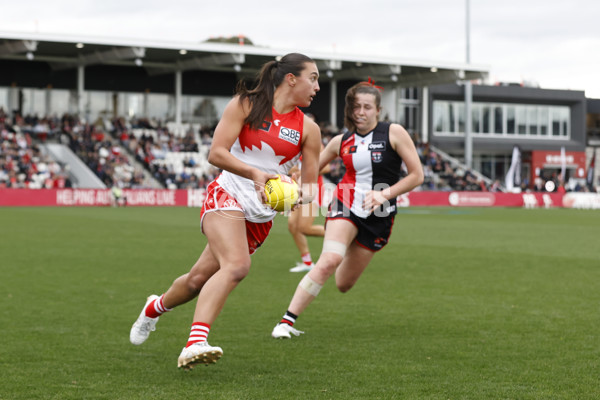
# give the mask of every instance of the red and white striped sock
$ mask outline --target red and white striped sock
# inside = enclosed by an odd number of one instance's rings
[[[165,307],[163,302],[164,294],[162,294],[159,298],[149,303],[145,310],[145,315],[150,318],[156,318],[164,313],[172,310]]]
[[[206,342],[210,329],[210,325],[205,323],[199,322],[194,322],[192,325],[190,335],[187,343],[186,348],[196,343],[202,342]]]
[[[312,260],[310,252],[307,253],[302,255],[301,257],[304,264],[308,266],[312,265]]]

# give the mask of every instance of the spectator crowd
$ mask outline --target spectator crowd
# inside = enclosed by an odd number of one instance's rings
[[[40,148],[34,141],[34,136],[38,133],[46,135],[56,131],[56,121],[52,119],[22,118],[18,115],[13,122],[4,110],[0,107],[0,188],[30,188],[34,189],[49,188],[59,188],[72,187],[68,175],[68,169],[64,167],[42,152]]]
[[[66,114],[61,117],[43,117],[14,115],[12,119],[0,107],[0,188],[55,188],[76,187],[77,183],[69,179],[69,165],[62,166],[42,151],[39,144],[49,140],[58,141],[67,145],[108,188],[130,189],[147,188],[151,186],[148,176],[152,177],[163,187],[171,189],[202,189],[221,172],[207,162],[207,154],[211,144],[214,127],[201,127],[188,124],[185,129],[169,127],[169,124],[143,118],[127,120],[123,118],[99,119],[93,123],[81,122],[77,117]],[[490,184],[479,178],[473,171],[453,165],[449,160],[430,148],[429,144],[414,140],[425,174],[424,183],[416,190],[445,191],[503,191],[501,184],[498,179]],[[333,160],[330,170],[325,176],[330,182],[337,183],[345,172],[341,160]],[[319,121],[324,144],[340,132],[334,125]],[[538,181],[530,188],[525,180],[522,191],[545,191]],[[555,187],[564,189],[564,185],[557,181]]]

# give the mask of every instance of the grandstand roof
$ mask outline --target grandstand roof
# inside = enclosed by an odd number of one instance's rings
[[[202,43],[82,36],[42,33],[0,32],[0,67],[4,60],[27,61],[46,64],[54,71],[74,69],[78,66],[106,65],[131,67],[135,65],[145,69],[150,77],[179,71],[195,70],[236,72],[239,77],[253,76],[265,62],[290,52],[286,49],[223,43]],[[489,67],[464,63],[438,62],[406,59],[392,55],[385,57],[355,55],[298,50],[317,61],[321,74],[321,80],[361,80],[371,76],[376,82],[387,83],[397,82],[398,86],[425,86],[456,81],[462,79],[478,79],[487,77]],[[25,81],[18,84],[27,86]]]

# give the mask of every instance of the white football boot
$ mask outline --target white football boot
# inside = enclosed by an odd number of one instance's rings
[[[178,367],[186,370],[190,370],[197,364],[203,364],[207,365],[216,363],[223,355],[223,350],[219,347],[214,347],[209,345],[208,342],[199,342],[183,349],[178,359]]]
[[[305,272],[309,271],[314,267],[314,263],[310,263],[312,264],[309,266],[302,262],[300,263],[301,262],[297,263],[295,267],[294,267],[289,270],[291,272]]]
[[[154,300],[160,297],[156,295],[152,295],[148,297],[146,302],[138,318],[133,325],[130,332],[130,340],[132,344],[136,345],[140,345],[146,341],[152,331],[155,331],[155,327],[160,317],[152,318],[145,316],[145,310],[149,303]]]
[[[285,323],[278,323],[274,328],[271,334],[272,338],[290,338],[291,340],[291,335],[299,336],[299,335],[305,333],[302,331],[300,331]]]

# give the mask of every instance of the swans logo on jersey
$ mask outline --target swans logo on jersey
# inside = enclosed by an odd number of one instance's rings
[[[385,151],[386,149],[386,142],[373,142],[368,145],[368,150],[373,151],[371,150],[376,150]]]
[[[281,127],[279,133],[279,138],[284,140],[297,146],[300,140],[300,132],[293,129],[288,128],[284,127]]]
[[[279,126],[280,120],[276,119],[275,121],[274,119],[274,124],[277,126]]]
[[[224,202],[223,207],[226,208],[236,207],[237,206],[237,202],[236,201],[232,199],[229,199]]]
[[[378,163],[382,162],[383,158],[382,156],[382,152],[371,152],[371,156],[372,160],[374,163]]]
[[[265,121],[263,121],[259,129],[267,132],[269,131],[271,126],[271,122]]]

